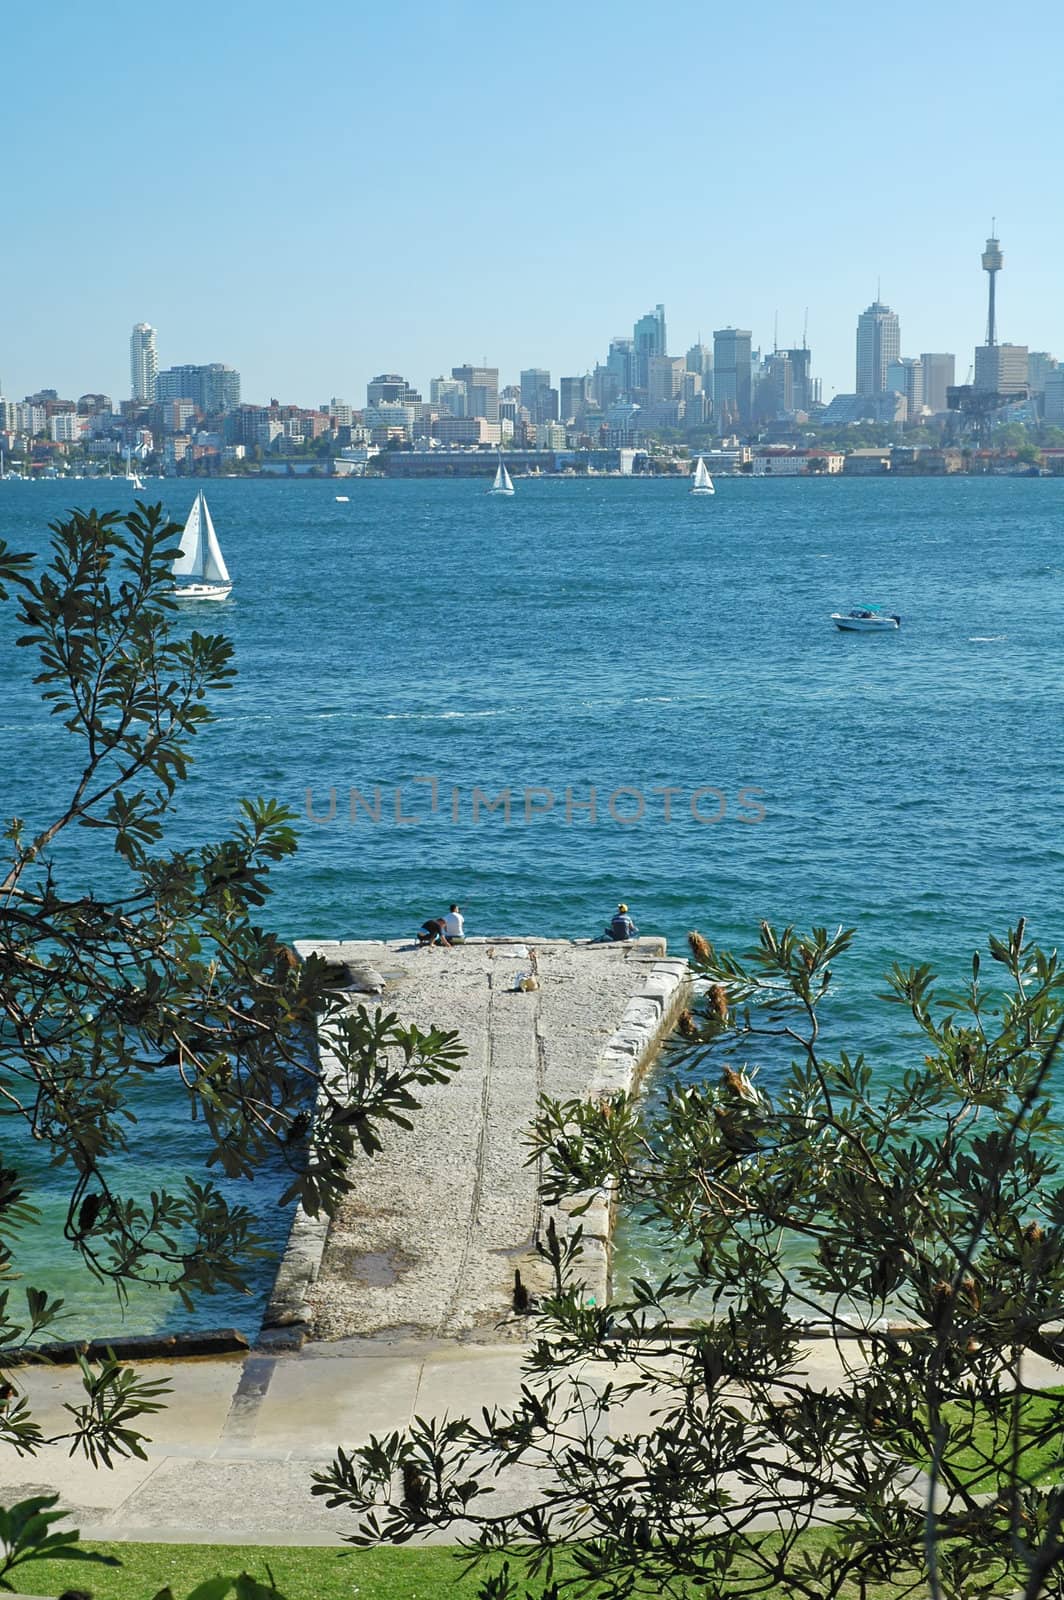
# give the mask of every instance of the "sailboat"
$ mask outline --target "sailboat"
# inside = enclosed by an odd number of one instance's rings
[[[126,453],[126,479],[129,481],[134,492],[142,492],[144,488],[144,483],[136,471],[132,468],[131,459],[131,451],[127,446]]]
[[[511,478],[500,455],[499,463],[492,487],[488,492],[497,495],[513,495],[515,491]]]
[[[174,586],[174,598],[180,600],[219,600],[227,598],[233,586],[218,541],[202,489],[197,495],[182,534],[180,552],[173,565],[174,577],[192,579],[189,583]]]
[[[715,491],[711,476],[701,456],[699,455],[692,478],[690,493],[698,495],[713,495]]]

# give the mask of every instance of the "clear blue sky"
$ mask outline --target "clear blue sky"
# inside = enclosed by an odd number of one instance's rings
[[[56,0],[45,8],[8,7],[0,36],[0,102],[7,136],[0,263],[0,381],[9,399],[40,387],[129,395],[128,332],[142,318],[157,326],[161,364],[223,360],[241,369],[245,397],[316,404],[334,394],[360,404],[373,373],[398,370],[426,388],[431,376],[485,356],[509,382],[523,365],[576,374],[604,357],[608,340],[660,300],[666,305],[671,353],[729,323],[750,328],[760,344],[800,342],[804,315],[823,392],[853,389],[854,322],[876,291],[901,315],[902,351],[955,350],[962,381],[986,316],[979,256],[995,213],[1006,259],[999,285],[999,336],[1064,357],[1064,225],[1058,181],[1064,70],[1064,8],[1055,0],[1020,7],[901,0],[889,7],[781,2],[733,8],[676,0],[502,7],[443,1],[333,8],[228,0],[204,9]]]

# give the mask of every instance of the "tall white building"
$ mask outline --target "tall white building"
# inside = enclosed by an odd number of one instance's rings
[[[856,391],[858,395],[869,395],[887,390],[887,367],[900,358],[900,328],[898,316],[886,305],[877,300],[861,314],[858,320],[856,358]]]
[[[147,323],[138,323],[133,327],[130,343],[131,396],[134,401],[155,402],[158,370],[158,361],[156,345],[156,329]]]

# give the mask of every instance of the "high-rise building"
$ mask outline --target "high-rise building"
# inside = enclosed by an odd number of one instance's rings
[[[793,371],[789,354],[783,351],[776,351],[765,358],[762,374],[758,384],[755,409],[758,419],[768,422],[794,410],[793,390]]]
[[[649,358],[647,387],[649,400],[652,404],[664,404],[675,400],[680,394],[686,366],[684,357],[669,357],[665,355],[656,355]]]
[[[906,421],[913,422],[920,416],[924,405],[924,387],[922,362],[918,359],[909,357],[892,362],[888,365],[886,388],[903,396],[906,401]]]
[[[1028,356],[1028,382],[1031,393],[1039,395],[1044,393],[1047,379],[1052,372],[1056,371],[1058,364],[1057,360],[1047,352],[1037,352],[1031,351]]]
[[[499,398],[498,369],[465,365],[452,368],[452,378],[465,384],[467,397],[467,416],[472,417],[481,417],[490,422],[499,421],[498,406]]]
[[[634,383],[636,387],[647,389],[649,382],[649,362],[652,357],[667,355],[667,344],[665,310],[663,304],[658,304],[652,312],[647,314],[635,323],[633,333],[633,344],[635,360]]]
[[[559,382],[560,394],[560,419],[564,422],[571,422],[585,410],[591,398],[591,376],[586,375],[571,377],[561,377]]]
[[[751,420],[752,382],[752,334],[750,330],[728,328],[714,331],[713,395],[715,415],[722,429],[726,421],[747,428]]]
[[[877,300],[859,316],[857,330],[856,392],[860,395],[874,394],[884,391],[887,386],[887,369],[891,362],[897,361],[900,355],[900,326],[898,316],[886,305]]]
[[[1026,394],[1028,383],[1028,347],[999,343],[977,347],[975,351],[974,384],[976,391],[1001,395],[1015,395]]]
[[[188,400],[207,415],[235,409],[240,403],[240,373],[232,367],[219,362],[203,365],[185,365],[163,370],[158,373],[156,381],[156,399],[160,402]]]
[[[789,409],[808,413],[819,398],[819,384],[814,382],[811,375],[811,350],[805,345],[799,348],[793,348],[780,352],[790,360],[792,400]]]
[[[156,343],[156,329],[147,323],[138,323],[133,328],[130,341],[131,395],[133,400],[151,403],[155,401],[158,370],[158,361]]]
[[[944,413],[947,409],[947,389],[955,385],[955,355],[947,353],[921,353],[920,360],[923,371],[923,395],[924,403],[932,414]]]
[[[396,402],[406,405],[417,405],[421,403],[421,395],[400,374],[380,374],[367,384],[367,406],[375,406],[382,402]]]
[[[549,371],[545,369],[526,369],[520,373],[520,399],[522,406],[528,410],[531,421],[537,425],[558,420],[558,392],[551,388]]]
[[[467,413],[466,406],[467,399],[465,383],[441,376],[430,380],[430,401],[432,408],[458,418],[465,417]]]
[[[615,337],[610,343],[606,366],[615,378],[613,399],[629,395],[637,383],[635,345],[633,340],[622,337]],[[600,403],[604,406],[613,403],[600,396]]]
[[[708,388],[712,376],[713,366],[713,355],[711,347],[699,342],[688,349],[686,356],[686,371],[695,372],[701,376],[704,388]]]

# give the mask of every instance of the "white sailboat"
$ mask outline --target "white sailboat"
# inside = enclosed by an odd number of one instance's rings
[[[138,473],[133,469],[131,461],[131,451],[127,446],[126,453],[126,478],[135,492],[142,492],[144,488],[144,484]]]
[[[713,495],[715,491],[711,476],[701,456],[699,455],[692,478],[690,493],[698,495]]]
[[[174,579],[190,579],[194,581],[175,585],[174,598],[181,600],[219,600],[227,598],[233,586],[218,541],[202,489],[197,495],[182,534],[180,552],[173,565]]]
[[[500,456],[499,463],[492,487],[488,492],[497,495],[513,495],[515,491],[511,479],[504,462]]]

